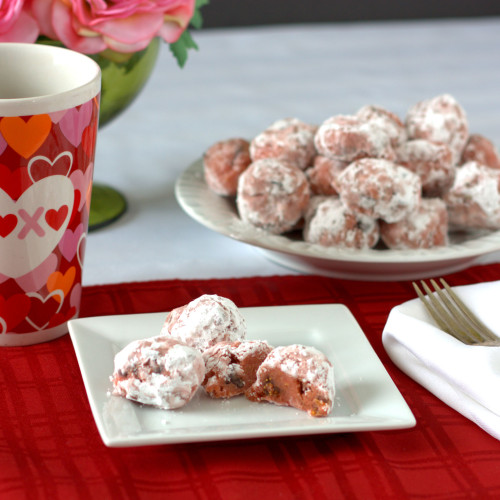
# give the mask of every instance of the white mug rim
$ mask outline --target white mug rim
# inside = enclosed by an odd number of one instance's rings
[[[0,43],[0,60],[2,55],[20,53],[27,51],[33,54],[40,53],[50,54],[56,57],[63,57],[73,59],[78,62],[80,68],[88,73],[88,77],[84,75],[82,83],[64,91],[26,97],[0,98],[0,117],[25,116],[49,113],[60,111],[84,104],[98,95],[101,89],[101,69],[95,61],[86,55],[66,48],[51,45],[23,43],[8,43]]]

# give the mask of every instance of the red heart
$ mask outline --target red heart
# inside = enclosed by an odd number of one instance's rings
[[[64,314],[61,312],[54,315],[51,319],[48,325],[48,329],[66,322],[70,320],[75,316],[77,311],[75,306],[71,306],[68,311]]]
[[[72,158],[66,154],[61,154],[55,159],[53,163],[49,161],[44,157],[40,157],[30,160],[30,170],[31,176],[34,182],[52,175],[60,175],[67,176],[68,173],[72,165]]]
[[[94,155],[95,148],[97,129],[97,120],[94,120],[89,126],[85,128],[82,137],[82,146],[84,151],[89,158],[93,158],[93,153]]]
[[[17,225],[17,217],[13,214],[8,214],[4,217],[0,216],[0,236],[4,238],[10,234],[14,229]]]
[[[13,200],[17,200],[21,196],[24,191],[32,185],[32,182],[30,178],[26,167],[20,167],[13,171],[11,171],[5,164],[0,164],[0,188],[8,194]]]
[[[49,296],[46,298],[37,295],[33,295],[28,297],[31,305],[29,313],[29,318],[34,325],[39,328],[44,328],[58,312],[60,305],[58,301],[54,300],[57,296]]]
[[[0,317],[3,318],[6,324],[6,330],[9,332],[20,323],[22,322],[27,315],[30,308],[30,298],[23,294],[16,294],[5,300],[4,297],[0,296]]]
[[[50,227],[56,231],[61,227],[65,220],[69,210],[67,205],[62,205],[58,210],[52,209],[47,210],[45,215],[45,219],[47,223]]]
[[[77,216],[79,212],[78,211],[81,198],[81,194],[79,190],[74,190],[74,201],[72,213],[70,219],[69,225],[71,225],[71,221],[73,221]]]

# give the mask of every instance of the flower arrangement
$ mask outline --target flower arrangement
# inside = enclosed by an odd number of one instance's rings
[[[160,38],[167,42],[180,67],[185,64],[189,49],[198,49],[188,30],[188,27],[200,28],[202,23],[200,8],[210,0],[0,0],[0,42],[16,42],[33,43],[41,39],[58,42],[70,49],[87,54],[97,54],[108,50],[124,54],[132,54],[145,49],[154,38]]]

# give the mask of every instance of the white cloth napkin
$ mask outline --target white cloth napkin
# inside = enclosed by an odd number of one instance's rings
[[[382,339],[386,351],[396,365],[404,372],[447,404],[474,422],[495,438],[500,439],[500,347],[470,346],[464,344],[439,329],[433,322],[419,299],[414,299],[392,309],[384,329]],[[457,294],[491,330],[500,336],[500,281],[452,288]]]

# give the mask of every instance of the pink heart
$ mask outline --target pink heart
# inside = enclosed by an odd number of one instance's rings
[[[5,275],[0,273],[0,284],[4,282],[8,279],[9,279],[9,277]]]
[[[77,283],[73,288],[70,295],[70,306],[75,308],[78,309],[80,304],[81,298],[82,288],[80,283]]]
[[[62,117],[59,123],[59,127],[64,135],[73,146],[78,147],[82,139],[82,135],[85,128],[89,125],[92,115],[92,101],[89,101],[81,105],[79,111],[76,107],[71,109],[67,110],[66,114]]]
[[[50,113],[49,114],[50,117],[52,122],[56,124],[63,118],[67,111],[68,110],[61,110],[63,111],[58,111]]]
[[[30,272],[16,279],[17,284],[26,292],[32,292],[40,290],[46,283],[49,276],[56,270],[57,264],[57,257],[52,252],[40,265]]]
[[[7,146],[7,143],[2,134],[0,134],[0,156],[3,153]]]
[[[86,201],[87,190],[92,178],[93,169],[90,164],[84,174],[81,170],[75,170],[69,177],[75,189],[75,190],[79,191],[81,195],[79,204],[78,211],[81,211],[82,207]]]
[[[83,234],[83,224],[80,224],[74,231],[67,229],[64,233],[59,243],[59,248],[61,252],[65,259],[69,262],[73,259],[77,251],[79,242],[82,234]]]

